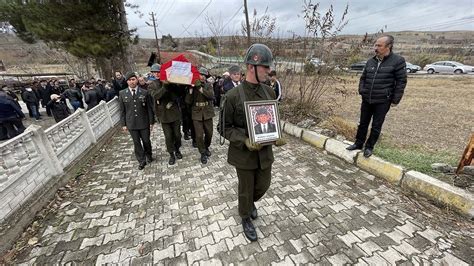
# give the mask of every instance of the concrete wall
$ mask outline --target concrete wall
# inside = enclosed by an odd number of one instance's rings
[[[43,188],[52,177],[63,174],[66,167],[72,162],[79,157],[102,136],[117,124],[120,117],[117,98],[108,103],[102,102],[97,106],[86,113],[83,109],[79,109],[73,114],[64,120],[43,131],[41,127],[35,125],[29,126],[24,133],[0,145],[0,222],[5,220],[37,191]]]

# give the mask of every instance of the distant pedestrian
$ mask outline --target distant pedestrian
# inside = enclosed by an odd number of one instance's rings
[[[79,108],[81,107],[82,98],[83,98],[81,93],[74,87],[68,87],[70,88],[66,89],[64,93],[63,92],[64,97],[70,101],[70,103],[74,110],[75,111]]]
[[[128,88],[128,86],[127,82],[120,71],[116,71],[115,74],[114,78],[112,81],[113,87],[117,96],[118,96],[120,91],[124,89]]]
[[[280,82],[277,77],[276,71],[275,70],[271,70],[269,74],[270,80],[270,87],[272,87],[275,92],[276,98],[277,101],[281,101],[282,97],[282,87]]]
[[[56,94],[52,94],[51,96],[51,100],[47,104],[50,108],[52,112],[54,118],[56,122],[59,122],[64,119],[68,117],[71,113],[65,101],[65,98],[60,98],[62,97]]]
[[[36,95],[30,87],[26,88],[22,95],[22,98],[25,103],[28,107],[29,111],[30,109],[32,113],[32,115],[35,119],[37,121],[41,119],[38,110],[39,100]]]
[[[382,126],[389,109],[398,105],[404,93],[407,82],[406,63],[404,58],[399,55],[392,52],[394,41],[393,35],[384,35],[376,40],[374,47],[375,56],[368,60],[359,81],[359,93],[362,97],[359,126],[358,126],[355,143],[345,148],[348,150],[362,149],[365,142],[365,148],[363,153],[364,157],[371,157],[374,147],[381,133]],[[372,119],[372,128],[368,139],[366,140],[369,124]]]
[[[99,94],[95,88],[90,82],[86,82],[83,87],[84,99],[84,100],[87,105],[87,110],[90,110],[99,104]]]
[[[22,122],[25,116],[19,107],[10,96],[7,95],[5,91],[0,91],[0,125],[1,123],[0,130],[0,138],[5,139],[12,138],[24,132],[25,128]]]
[[[241,81],[241,70],[239,66],[235,65],[234,65],[229,68],[230,79],[225,80],[223,84],[223,89],[225,94],[226,93],[230,90],[240,85]]]

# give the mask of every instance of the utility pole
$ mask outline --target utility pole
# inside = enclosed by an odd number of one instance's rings
[[[247,46],[250,47],[251,43],[250,30],[250,26],[248,14],[247,0],[244,0],[244,9],[246,21],[247,42]]]
[[[160,65],[161,63],[161,58],[160,53],[159,42],[157,32],[157,28],[155,20],[155,14],[156,13],[152,12],[150,13],[153,24],[151,25],[150,23],[146,22],[146,23],[148,26],[152,26],[154,29],[155,38],[157,51],[157,61]]]

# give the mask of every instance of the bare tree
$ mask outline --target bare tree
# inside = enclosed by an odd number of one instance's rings
[[[253,15],[248,28],[246,23],[242,22],[241,26],[241,30],[243,35],[248,35],[248,30],[250,30],[250,36],[260,42],[270,39],[276,28],[276,17],[271,17],[268,13],[268,6],[263,14],[264,15],[259,16],[256,9],[254,9]]]
[[[210,17],[207,13],[205,16],[205,21],[208,28],[217,42],[217,53],[220,61],[222,55],[221,51],[222,43],[222,38],[224,31],[224,27],[222,17],[220,12],[218,17]]]
[[[323,95],[330,89],[335,89],[344,94],[345,88],[334,88],[335,84],[339,84],[344,81],[336,75],[338,67],[335,63],[334,57],[335,53],[335,48],[338,42],[337,36],[347,23],[346,18],[348,7],[347,4],[341,18],[337,22],[334,16],[334,11],[332,6],[325,12],[320,12],[319,8],[319,4],[315,4],[305,1],[303,7],[303,15],[301,16],[305,22],[305,36],[303,36],[303,57],[299,63],[295,63],[294,69],[304,73],[286,75],[282,78],[282,82],[287,89],[287,93],[286,98],[288,103],[287,107],[293,116],[298,119],[310,116],[319,121],[323,112],[327,115],[332,110],[322,110],[323,106],[320,102]],[[321,60],[319,64],[311,62],[307,60],[308,56],[317,56]],[[325,103],[324,107],[334,108],[335,100],[328,99]],[[310,45],[310,52],[306,51]]]

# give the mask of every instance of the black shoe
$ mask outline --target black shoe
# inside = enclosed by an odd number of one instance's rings
[[[352,151],[353,150],[362,149],[362,146],[355,144],[353,144],[351,145],[347,147],[346,146],[346,150]]]
[[[209,149],[206,149],[205,154],[208,158],[209,157],[211,156],[211,153]]]
[[[207,164],[208,160],[208,159],[205,153],[202,153],[201,156],[200,160],[202,164]]]
[[[178,159],[182,159],[183,157],[180,151],[178,149],[175,153],[175,157]]]
[[[174,153],[170,153],[169,163],[168,161],[169,165],[174,165],[175,163],[176,158],[175,157]]]
[[[367,158],[371,156],[373,153],[373,149],[371,148],[366,148],[363,153],[363,156]]]
[[[257,209],[255,205],[256,204],[253,204],[253,208],[251,213],[250,216],[251,218],[255,220],[258,216]]]
[[[139,163],[138,170],[143,170],[145,168],[146,162],[141,162],[143,163]]]
[[[149,164],[154,161],[154,158],[152,157],[147,157],[146,159],[146,163]]]
[[[192,146],[195,148],[197,148],[197,143],[194,139],[192,142]]]
[[[243,230],[246,237],[251,241],[257,241],[257,234],[254,226],[250,218],[243,218],[242,221]]]

